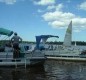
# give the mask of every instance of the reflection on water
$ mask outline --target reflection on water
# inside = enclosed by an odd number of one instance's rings
[[[18,69],[12,68],[0,68],[0,80],[86,80],[86,66],[85,62],[73,62],[61,61],[47,60],[44,65],[45,66],[41,66],[29,67],[27,69],[21,68],[16,68]]]
[[[86,66],[85,62],[69,62],[65,61],[67,62],[63,61],[47,61],[45,66],[45,70],[46,74],[48,80],[86,80]]]
[[[29,67],[26,69],[18,67],[17,69],[15,68],[0,68],[0,80],[44,80],[45,76],[44,74],[45,74],[44,70],[44,66],[37,66],[33,67]]]

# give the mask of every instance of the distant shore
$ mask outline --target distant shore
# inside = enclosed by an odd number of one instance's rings
[[[72,45],[76,45],[74,44],[78,45],[82,46],[80,45],[84,46],[82,45],[86,46],[86,42],[84,41],[72,41]],[[52,41],[48,41],[50,42],[46,42],[46,44],[51,44],[62,45],[63,43],[64,42],[58,41],[59,42],[55,41],[54,42]],[[27,43],[36,44],[36,42],[34,41],[23,41],[23,43]],[[3,43],[11,42],[8,40],[0,40],[0,45]]]

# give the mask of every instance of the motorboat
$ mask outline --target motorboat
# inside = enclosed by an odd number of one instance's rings
[[[47,39],[51,37],[55,37],[59,38],[56,36],[42,35],[38,37],[39,36],[36,36],[40,39],[41,37],[42,41],[43,45],[44,45],[44,49],[42,49],[49,60],[50,59],[56,59],[69,60],[79,60],[86,61],[86,59],[84,56],[83,60],[80,55],[82,53],[81,49],[78,48],[76,44],[74,47],[71,43],[72,41],[72,22],[71,20],[70,24],[69,24],[67,29],[66,32],[64,40],[63,45],[61,45],[53,44],[55,45],[51,44],[46,44]],[[39,40],[37,48],[38,46],[39,50],[41,47],[40,42],[41,44],[41,40]],[[48,46],[46,49],[45,46]]]
[[[39,65],[44,63],[46,58],[44,52],[39,51],[41,50],[36,50],[34,49],[30,51],[29,45],[25,43],[20,43],[19,45],[20,49],[19,52],[19,56],[15,58],[14,57],[14,48],[13,50],[12,46],[10,46],[7,42],[6,44],[6,40],[5,39],[4,44],[2,40],[2,42],[3,44],[1,44],[0,49],[0,66],[16,66],[14,67],[21,66],[26,66],[24,67],[29,66],[39,64]],[[14,32],[3,28],[0,28],[0,34],[2,35],[6,35],[4,36],[10,37],[13,33]]]

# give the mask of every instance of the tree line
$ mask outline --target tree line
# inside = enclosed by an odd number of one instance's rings
[[[84,41],[72,41],[72,45],[76,45],[74,44],[79,45],[86,45],[86,42]],[[62,45],[64,43],[61,41],[53,41],[55,42],[51,41],[47,41],[49,42],[46,42],[46,44],[53,44]],[[0,40],[0,45],[8,43],[10,43],[10,41],[8,40]],[[29,43],[36,44],[36,42],[34,41],[22,41],[22,43]]]

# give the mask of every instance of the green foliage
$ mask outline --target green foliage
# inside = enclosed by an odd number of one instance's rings
[[[75,45],[76,42],[76,45],[86,45],[86,42],[82,41],[72,41],[72,45]],[[46,44],[53,44],[62,45],[64,43],[59,41],[57,42],[56,40],[55,42],[49,41],[51,42],[46,42]],[[3,45],[10,42],[9,40],[1,40],[0,43],[0,45]],[[30,43],[35,44],[37,42],[29,41],[22,41],[22,43]]]

